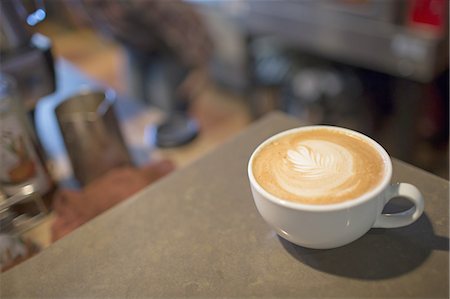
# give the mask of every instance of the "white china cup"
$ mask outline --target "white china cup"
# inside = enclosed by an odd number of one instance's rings
[[[363,134],[347,129],[335,127],[330,128],[358,136],[373,146],[385,161],[385,172],[381,182],[373,189],[355,199],[348,200],[340,203],[315,205],[303,204],[285,200],[271,194],[261,187],[254,177],[252,169],[254,158],[259,152],[264,147],[269,143],[285,135],[318,128],[325,128],[329,126],[306,126],[285,131],[271,137],[259,145],[254,151],[250,158],[248,165],[248,175],[255,204],[263,219],[275,230],[277,234],[291,242],[304,247],[319,249],[328,249],[345,245],[361,237],[372,228],[395,228],[409,225],[420,217],[424,209],[424,200],[420,191],[413,185],[406,183],[391,184],[392,170],[392,163],[388,154],[381,145]],[[415,205],[406,211],[392,214],[386,214],[382,213],[384,206],[394,197],[405,197]]]

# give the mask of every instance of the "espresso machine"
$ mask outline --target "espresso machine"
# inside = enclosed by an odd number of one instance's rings
[[[33,33],[32,27],[44,20],[46,16],[43,0],[26,1],[14,0],[1,0],[0,5],[0,221],[4,227],[11,227],[6,231],[0,229],[0,248],[10,248],[9,244],[19,243],[20,234],[37,224],[47,213],[55,186],[48,170],[44,153],[34,129],[34,113],[36,104],[43,96],[53,93],[56,87],[54,61],[52,54],[52,44],[49,38],[41,34]],[[0,262],[0,270],[5,264],[3,258]]]

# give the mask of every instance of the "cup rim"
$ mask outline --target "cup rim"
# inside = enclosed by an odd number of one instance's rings
[[[278,205],[297,210],[303,210],[315,212],[320,212],[347,209],[358,205],[368,201],[376,196],[383,191],[390,182],[392,175],[392,162],[390,157],[386,150],[381,145],[371,138],[357,131],[337,126],[327,125],[310,125],[286,130],[278,133],[268,138],[258,145],[252,153],[248,163],[248,175],[251,185],[261,194],[270,201]],[[333,204],[323,204],[319,205],[299,203],[283,199],[268,192],[257,182],[254,176],[252,167],[254,158],[261,150],[264,146],[273,141],[286,135],[301,131],[307,131],[314,130],[317,129],[329,129],[347,133],[362,138],[375,148],[382,157],[385,164],[385,173],[383,178],[377,186],[371,190],[356,198]]]

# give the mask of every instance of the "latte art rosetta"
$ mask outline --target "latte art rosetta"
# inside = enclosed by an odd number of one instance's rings
[[[345,192],[349,188],[354,188],[351,186],[337,190],[337,187],[341,186],[354,175],[352,155],[342,146],[327,141],[319,140],[307,140],[297,144],[296,148],[287,150],[286,158],[279,161],[278,165],[274,165],[274,175],[279,185],[289,192],[294,194],[299,192],[306,197],[315,197],[320,196],[333,190],[337,192]]]
[[[384,169],[384,163],[382,158],[372,146],[358,137],[327,129],[322,129],[303,132],[299,132],[283,136],[264,146],[255,158],[253,164],[253,171],[256,179],[261,186],[269,192],[283,199],[312,204],[327,204],[340,202],[358,197],[374,187],[380,182]]]
[[[337,174],[343,166],[343,161],[348,160],[347,162],[353,164],[351,153],[350,155],[347,150],[341,146],[325,141],[307,141],[298,144],[296,149],[292,150],[288,150],[287,155],[288,159],[291,163],[294,170],[303,174],[304,177],[319,178],[326,176],[331,173]]]

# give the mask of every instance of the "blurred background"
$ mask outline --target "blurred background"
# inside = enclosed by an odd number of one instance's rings
[[[329,124],[347,127],[363,132],[381,143],[391,155],[447,179],[449,175],[449,153],[448,0],[281,0],[277,1],[255,0],[106,1],[96,0],[2,0],[0,70],[13,76],[18,82],[20,97],[29,117],[54,181],[63,185],[65,177],[70,176],[70,163],[59,160],[59,150],[63,145],[54,144],[60,133],[55,127],[54,107],[83,84],[114,89],[121,103],[117,108],[123,134],[137,165],[162,157],[173,160],[177,166],[184,166],[225,141],[265,114],[280,109],[305,124]],[[157,132],[161,138],[155,143],[150,132]],[[161,135],[175,142],[167,145]],[[184,116],[172,120],[173,115]]]
[[[196,93],[189,111],[199,120],[203,133],[208,137],[210,129],[215,138],[204,144],[217,143],[245,127],[248,123],[274,109],[281,110],[308,123],[336,124],[361,131],[375,138],[394,156],[446,178],[448,174],[448,1],[431,0],[393,1],[376,0],[266,1],[197,1],[188,1],[201,16],[204,26],[213,44],[213,52],[208,63],[208,72],[192,73]],[[94,25],[82,1],[45,1],[47,18],[32,29],[48,37],[52,43],[52,52],[56,60],[61,57],[72,63],[84,73],[123,94],[129,90],[129,63],[123,43],[104,33]],[[195,153],[184,153],[189,156]]]

